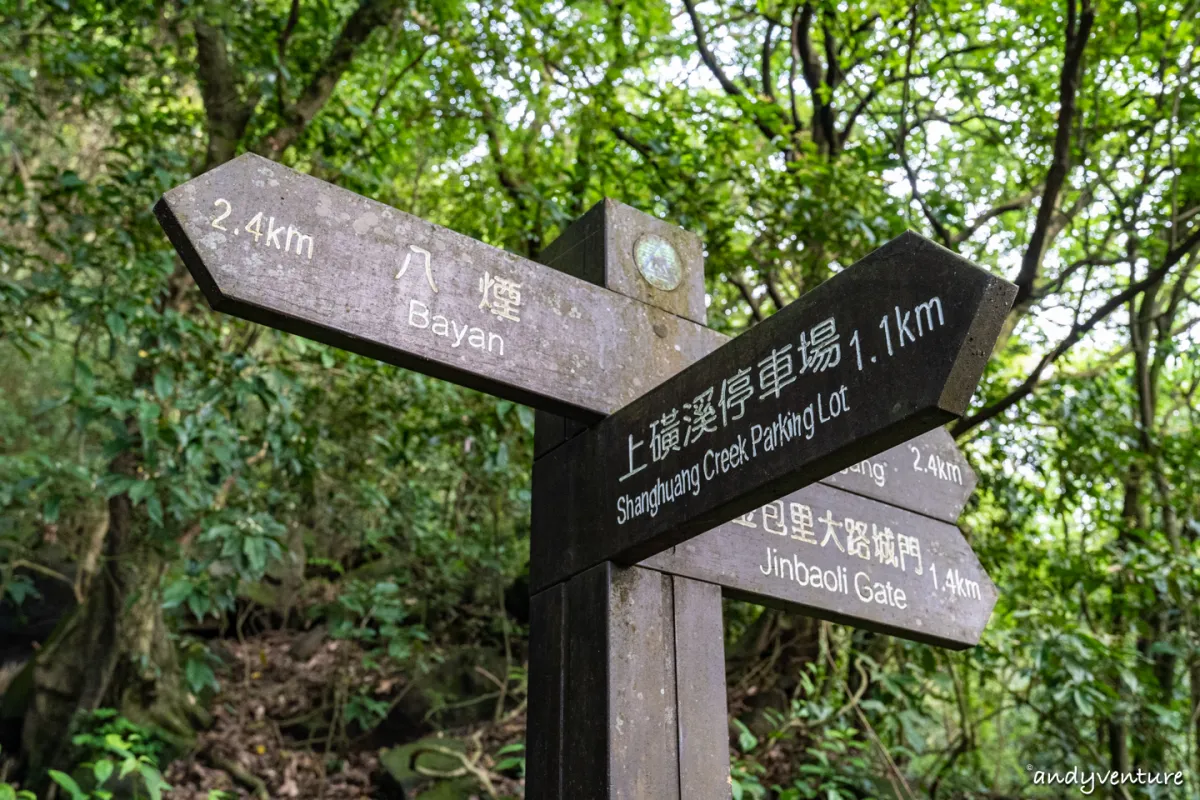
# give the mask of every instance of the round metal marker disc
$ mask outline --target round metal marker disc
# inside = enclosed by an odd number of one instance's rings
[[[655,234],[645,233],[637,239],[634,246],[635,261],[642,276],[653,286],[661,290],[670,291],[678,287],[682,280],[682,268],[678,254],[672,244],[662,237]]]

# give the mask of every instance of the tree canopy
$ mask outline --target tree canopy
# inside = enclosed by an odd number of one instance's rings
[[[1200,468],[1199,340],[1200,144],[1195,2],[791,2],[274,0],[204,3],[139,0],[3,0],[0,9],[0,368],[0,599],[35,604],[35,575],[67,586],[79,605],[30,662],[19,752],[33,771],[72,766],[67,734],[82,714],[109,707],[180,749],[213,722],[204,702],[232,680],[214,642],[254,618],[261,629],[302,629],[317,621],[354,645],[355,668],[412,682],[474,648],[502,653],[499,704],[476,725],[520,721],[525,629],[504,598],[528,563],[532,410],[208,311],[150,211],[160,193],[247,150],[530,258],[597,201],[609,196],[697,233],[705,244],[710,326],[736,335],[908,228],[1017,283],[1018,298],[968,416],[951,426],[981,479],[962,526],[1001,594],[982,644],[959,654],[730,602],[725,609],[735,797],[1061,797],[1033,780],[1034,771],[1184,771],[1187,796],[1200,796]],[[341,684],[307,748],[343,754],[396,709],[392,696]],[[473,698],[460,686],[437,710]]]

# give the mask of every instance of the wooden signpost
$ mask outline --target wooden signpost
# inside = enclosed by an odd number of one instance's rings
[[[1013,287],[913,233],[901,236],[747,333],[730,340],[706,328],[702,249],[695,236],[613,201],[603,201],[565,231],[534,263],[250,154],[167,192],[154,211],[213,308],[533,406],[539,410],[535,445],[527,798],[727,798],[729,794],[721,594],[728,594],[949,647],[976,644],[997,594],[955,524],[976,478],[939,425],[964,412],[1013,298]]]
[[[534,481],[548,487],[552,501],[533,508],[532,584],[537,591],[606,560],[633,563],[952,419],[965,411],[1014,297],[1013,286],[915,234],[904,234],[650,391],[535,464]],[[540,527],[554,528],[559,533],[538,537]]]
[[[996,590],[956,526],[818,482],[641,562],[642,566],[717,584],[733,597],[955,649],[977,644],[996,599]]]
[[[646,301],[664,292],[648,284],[619,293],[522,258],[251,154],[246,154],[166,193],[154,208],[160,222],[213,309],[503,397],[589,422],[620,408],[654,386],[646,375],[669,375],[718,346],[723,337],[699,324]],[[699,257],[700,243],[694,235],[647,217],[642,226],[684,257]]]

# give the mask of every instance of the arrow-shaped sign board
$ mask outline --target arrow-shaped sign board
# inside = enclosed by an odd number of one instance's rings
[[[821,483],[894,506],[951,523],[956,523],[977,482],[975,474],[957,448],[952,437],[943,428],[937,428],[878,454],[868,457],[823,479]]]
[[[555,544],[535,549],[530,567],[535,592],[608,559],[634,563],[955,418],[965,411],[1014,296],[1016,288],[916,234],[906,233],[883,247],[536,462],[533,475],[541,496],[556,500],[533,508],[534,539]]]
[[[976,645],[990,614],[998,593],[959,530],[950,522],[931,518],[831,486],[827,480],[802,489],[642,561],[641,566],[721,585],[729,596],[956,649]],[[947,469],[936,472],[937,461],[927,461],[905,484],[917,493],[946,482]],[[870,460],[875,475],[885,475],[887,453],[921,447],[933,432]]]
[[[553,412],[591,422],[617,409],[655,385],[647,376],[667,376],[717,347],[724,337],[695,322],[507,252],[249,153],[167,192],[154,208],[161,224],[214,309]],[[684,262],[699,260],[699,239],[663,222],[641,217],[641,227],[650,226],[666,254]]]

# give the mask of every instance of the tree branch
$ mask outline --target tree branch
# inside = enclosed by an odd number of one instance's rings
[[[1054,348],[1044,355],[1022,384],[998,402],[960,420],[951,427],[951,434],[959,439],[974,428],[1002,413],[1032,393],[1040,382],[1042,373],[1076,343],[1114,311],[1144,290],[1162,280],[1179,261],[1200,244],[1200,228],[1196,229],[1183,243],[1167,253],[1163,263],[1144,277],[1110,298],[1083,322],[1075,324],[1065,338]]]
[[[1028,207],[1037,193],[1037,187],[1024,195],[997,205],[980,215],[962,230],[950,237],[955,246],[970,238],[973,234],[990,221],[1008,213]]]
[[[286,108],[287,86],[285,64],[287,46],[298,22],[300,7],[300,0],[292,0],[288,17],[284,26],[281,30],[277,42],[277,56],[276,91],[279,113],[284,115]]]
[[[768,294],[771,298],[775,306],[777,311],[781,310],[789,303],[784,299],[782,290],[779,283],[777,274],[772,270],[768,270],[766,274],[766,283]]]
[[[654,162],[653,153],[647,145],[636,139],[622,128],[613,125],[610,129],[615,137],[636,151],[648,162]]]
[[[900,117],[900,131],[893,143],[902,164],[914,198],[942,244],[948,248],[952,247],[951,235],[943,223],[936,216],[919,189],[917,172],[912,168],[906,152],[906,142],[909,129],[907,123],[911,77],[911,68],[918,32],[919,21],[917,3],[913,2],[910,14],[911,19],[907,43]]]
[[[761,310],[760,303],[754,296],[749,286],[743,278],[735,273],[728,273],[727,277],[740,291],[751,311],[754,322],[760,322],[764,320],[765,316]]]
[[[814,10],[811,4],[806,2],[797,12],[794,17],[793,34],[793,56],[799,59],[806,83],[814,97],[814,107],[819,101],[816,94],[822,82],[821,71],[821,65],[815,53],[811,39],[811,28],[814,15]]]
[[[825,81],[831,90],[841,84],[845,77],[838,60],[838,54],[839,50],[836,38],[829,22],[830,12],[825,12],[822,16],[821,26],[826,60],[826,72]]]
[[[376,29],[387,25],[398,5],[397,0],[362,0],[347,21],[324,62],[313,75],[295,102],[285,113],[283,122],[264,139],[261,149],[263,155],[275,159],[303,133],[316,114],[324,107],[341,77],[353,60],[359,49]]]
[[[694,30],[698,52],[706,65],[728,95],[736,97],[742,95],[742,90],[727,77],[708,46],[705,33],[695,7],[693,0],[684,0],[686,8]]]
[[[400,71],[379,94],[372,108],[370,116],[372,117],[376,116],[384,100],[393,92],[405,75],[419,64],[432,47],[432,45],[425,45],[413,59],[400,70]]]
[[[773,82],[771,72],[771,58],[773,50],[772,36],[776,25],[775,21],[768,18],[768,22],[761,55],[761,72],[763,95],[774,103],[775,98]]]
[[[850,112],[847,120],[839,136],[839,141],[843,144],[849,141],[850,136],[858,118],[877,94],[877,89],[873,87],[862,97]]]
[[[256,97],[243,99],[237,85],[236,73],[229,59],[224,34],[217,28],[212,26],[202,19],[197,19],[193,25],[197,43],[197,73],[203,103],[206,111],[208,140],[205,160],[201,172],[205,172],[230,160],[235,154],[257,101]]]
[[[698,52],[704,62],[727,94],[733,97],[739,97],[744,96],[742,90],[728,78],[708,46],[706,36],[701,22],[695,8],[694,0],[684,0],[685,5],[694,30]],[[772,140],[779,134],[773,130],[756,113],[750,112],[754,123],[768,140]]]
[[[1094,21],[1094,13],[1089,0],[1083,0],[1082,12],[1076,17],[1076,0],[1068,0],[1067,25],[1063,67],[1060,79],[1060,105],[1051,164],[1047,173],[1044,190],[1030,242],[1023,257],[1021,269],[1015,282],[1018,288],[1014,307],[1021,306],[1030,299],[1046,248],[1051,238],[1049,234],[1060,194],[1069,170],[1070,163],[1071,129],[1075,113],[1077,93],[1082,76],[1083,52]]]
[[[794,12],[791,25],[789,44],[790,50],[788,88],[790,108],[794,133],[800,131],[802,127],[797,108],[795,85],[797,69],[799,62],[797,40],[798,35],[799,15]]]

